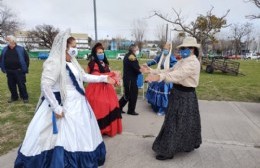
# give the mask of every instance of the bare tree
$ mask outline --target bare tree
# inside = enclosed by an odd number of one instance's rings
[[[253,28],[251,23],[247,23],[243,24],[233,24],[231,27],[231,37],[230,37],[233,41],[235,53],[237,55],[241,53],[242,43],[242,38],[246,37],[247,36],[251,33]]]
[[[260,8],[260,0],[245,0],[245,2],[250,2],[254,4],[255,4],[256,7]],[[260,14],[257,14],[253,15],[247,15],[246,18],[251,19],[260,19]]]
[[[23,40],[24,42],[25,48],[28,52],[35,48],[39,47],[38,42],[37,44],[37,40],[34,36],[33,38],[33,35],[28,32],[25,32],[25,36]]]
[[[143,42],[145,35],[147,24],[145,20],[137,19],[139,20],[135,20],[133,23],[133,26],[132,33],[135,39],[136,43],[141,51],[142,45],[143,47]]]
[[[0,1],[0,37],[5,37],[6,35],[13,34],[21,27],[21,23],[17,20],[19,20],[14,12]]]
[[[166,26],[163,24],[159,25],[157,25],[155,32],[155,36],[157,37],[158,41],[158,45],[160,48],[164,48],[163,47],[166,42],[166,32],[165,34],[166,30]]]
[[[128,50],[129,46],[125,44],[127,43],[124,42],[128,41],[120,35],[117,35],[116,37],[111,40],[117,45],[115,46],[119,47],[116,49],[121,50]]]
[[[206,15],[202,15],[202,14],[197,17],[195,21],[193,21],[189,24],[185,24],[185,19],[181,16],[181,12],[177,12],[173,7],[173,11],[175,15],[175,19],[171,19],[168,15],[164,15],[159,12],[155,11],[153,16],[157,16],[168,22],[173,24],[175,28],[175,31],[177,31],[184,35],[187,34],[197,39],[198,42],[201,43],[203,52],[207,55],[208,49],[208,44],[214,42],[215,40],[215,36],[221,29],[230,26],[228,25],[227,24],[226,19],[225,19],[228,14],[230,10],[227,10],[225,14],[220,17],[218,17],[214,14],[212,12],[214,8],[213,7],[208,11],[207,11]]]
[[[49,25],[44,24],[42,25],[38,25],[33,29],[28,32],[28,37],[29,37],[31,42],[36,43],[41,47],[48,48],[49,50],[52,46],[52,44],[56,35],[59,33],[59,29],[54,27],[55,26]]]

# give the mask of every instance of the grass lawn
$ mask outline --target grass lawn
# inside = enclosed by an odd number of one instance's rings
[[[0,155],[1,155],[18,146],[22,141],[25,134],[26,129],[34,113],[35,107],[39,98],[40,92],[40,80],[42,69],[42,61],[36,60],[31,60],[30,68],[30,72],[27,76],[27,88],[29,93],[30,99],[30,104],[23,104],[21,100],[12,104],[8,104],[7,101],[10,97],[10,94],[7,85],[5,74],[0,73]],[[241,61],[240,71],[246,76],[238,75],[240,76],[235,76],[224,74],[221,72],[215,72],[212,74],[208,74],[203,71],[201,72],[200,83],[199,87],[197,88],[197,92],[199,99],[208,100],[220,100],[235,101],[256,102],[260,102],[260,62],[252,61]],[[115,61],[110,61],[110,65],[112,69],[117,70],[122,70],[122,61],[113,60]],[[79,62],[86,68],[87,62],[83,60]],[[120,93],[120,88],[118,88],[116,92]],[[141,64],[146,61],[140,61]]]

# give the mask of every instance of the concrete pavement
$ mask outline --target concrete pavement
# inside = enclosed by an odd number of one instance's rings
[[[202,131],[203,143],[199,149],[189,153],[180,153],[175,156],[174,159],[165,161],[159,161],[155,159],[155,154],[151,148],[153,142],[160,129],[164,118],[155,114],[144,100],[140,99],[139,98],[136,111],[139,112],[140,116],[131,116],[123,113],[123,133],[112,138],[104,136],[104,140],[107,148],[107,155],[106,162],[103,168],[260,168],[260,148],[256,148],[255,145],[260,145],[260,103],[229,102],[221,101],[199,101],[202,126]],[[13,163],[16,156],[17,149],[14,149],[7,154],[0,157],[0,168],[9,168],[13,167]]]

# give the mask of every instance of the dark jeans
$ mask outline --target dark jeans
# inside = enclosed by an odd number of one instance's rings
[[[128,103],[126,102],[130,102],[128,104],[128,113],[134,113],[135,111],[136,105],[138,94],[138,87],[136,81],[124,81],[124,94],[120,100],[119,101],[120,108],[123,109],[123,107]]]
[[[17,90],[17,86],[18,86],[20,98],[22,98],[24,100],[28,100],[28,95],[25,83],[26,83],[26,78],[25,73],[22,72],[22,70],[6,70],[6,74],[7,78],[8,86],[11,93],[11,99],[13,100],[17,100],[19,98],[18,95]]]

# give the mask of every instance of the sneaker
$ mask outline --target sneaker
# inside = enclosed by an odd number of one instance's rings
[[[165,112],[157,112],[157,115],[160,116],[164,116],[165,114]]]

